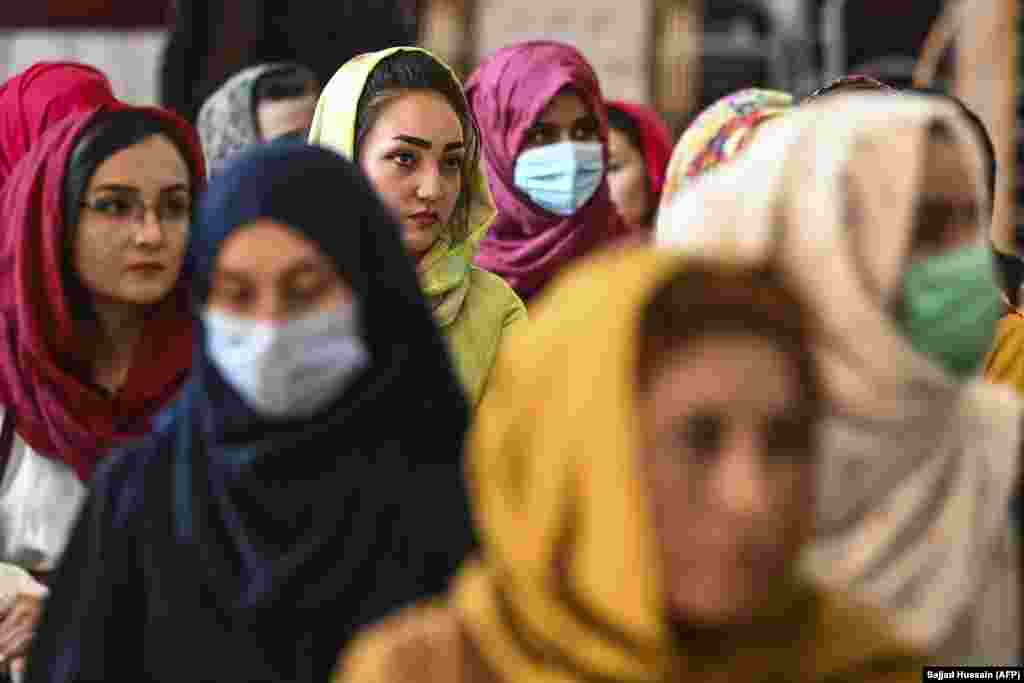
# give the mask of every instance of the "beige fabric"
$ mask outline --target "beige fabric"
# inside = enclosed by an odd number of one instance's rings
[[[775,259],[817,308],[825,330],[818,352],[833,403],[819,498],[820,534],[808,558],[810,569],[828,585],[853,588],[863,597],[896,613],[907,636],[939,652],[938,661],[950,663],[1009,664],[1020,658],[1019,559],[1009,520],[1010,490],[1018,475],[1021,407],[1011,393],[978,380],[960,385],[911,347],[887,312],[887,305],[904,271],[923,152],[920,144],[927,126],[938,119],[946,123],[968,153],[980,206],[985,206],[982,155],[974,135],[949,103],[921,96],[848,95],[829,99],[787,115],[759,135],[736,162],[704,175],[659,216],[656,240],[663,246],[730,258]]]

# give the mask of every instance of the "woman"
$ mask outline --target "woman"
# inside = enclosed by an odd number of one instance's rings
[[[666,174],[667,178],[662,197],[662,206],[666,206],[674,196],[701,174],[737,156],[754,138],[754,132],[764,123],[780,117],[794,107],[794,100],[789,94],[779,91],[750,88],[727,96],[714,103],[698,115],[683,134],[672,153]]]
[[[756,138],[741,158],[704,176],[659,215],[658,242],[708,257],[775,261],[816,307],[824,325],[817,344],[831,404],[819,497],[819,531],[810,555],[812,571],[827,585],[852,589],[862,598],[892,611],[904,635],[935,654],[934,663],[999,665],[1020,663],[1019,560],[1009,521],[1009,500],[1019,474],[1021,405],[1006,391],[976,377],[1002,307],[984,231],[988,208],[984,157],[975,134],[952,104],[928,96],[838,95],[785,116],[770,136]],[[735,202],[736,187],[746,187],[743,203]]]
[[[319,101],[308,141],[331,148],[359,164],[385,203],[401,221],[403,241],[420,274],[422,288],[447,339],[472,407],[484,395],[497,353],[511,327],[525,319],[525,308],[515,292],[501,278],[471,264],[479,244],[494,220],[495,210],[479,166],[479,136],[458,80],[449,68],[425,51],[414,48],[395,48],[357,57],[343,66],[327,85]]]
[[[190,368],[191,322],[187,307],[187,279],[181,276],[193,196],[203,187],[205,175],[198,139],[188,124],[163,110],[131,108],[115,103],[91,112],[71,115],[53,125],[29,151],[0,191],[0,204],[5,210],[5,228],[0,239],[0,386],[2,482],[0,486],[0,561],[33,572],[44,584],[59,562],[92,472],[110,448],[148,433],[151,419],[178,392]],[[0,622],[0,657],[7,659],[23,650],[35,627],[41,590],[30,594],[24,589]]]
[[[83,112],[115,100],[109,81],[105,75],[91,66],[74,62],[39,62],[0,85],[0,188],[18,162],[50,126],[72,113]]]
[[[484,166],[499,214],[488,235],[482,240],[476,264],[503,277],[527,303],[567,264],[628,231],[610,197],[606,176],[608,157],[607,115],[596,74],[580,53],[566,44],[536,40],[504,48],[485,60],[467,82],[466,92],[474,115],[482,130]]]
[[[810,315],[771,272],[699,263],[633,249],[614,253],[551,286],[531,322],[531,335],[502,356],[501,388],[481,410],[470,441],[469,472],[482,552],[463,566],[447,599],[410,608],[362,635],[343,657],[336,681],[366,683],[576,681],[778,680],[797,681],[912,681],[920,678],[920,661],[889,633],[880,615],[813,588],[798,573],[798,556],[812,530],[820,405],[818,380],[809,346]]]
[[[312,121],[319,88],[315,75],[306,67],[288,63],[273,63],[250,67],[233,76],[206,100],[199,112],[197,125],[210,175],[220,173],[231,159],[251,145],[285,136],[305,136]]]
[[[608,180],[611,197],[627,225],[646,233],[651,232],[665,179],[665,174],[673,145],[670,130],[655,110],[643,105],[619,101],[607,102],[609,126],[609,157]]]
[[[190,246],[196,313],[202,320],[203,336],[195,348],[194,371],[168,426],[111,461],[97,474],[56,585],[30,662],[29,681],[137,680],[326,681],[338,651],[354,631],[402,604],[441,590],[473,541],[459,462],[468,417],[466,403],[400,242],[398,228],[351,164],[326,150],[284,141],[250,151],[215,179],[201,207]],[[346,208],[343,223],[321,207],[323,196],[337,197]]]

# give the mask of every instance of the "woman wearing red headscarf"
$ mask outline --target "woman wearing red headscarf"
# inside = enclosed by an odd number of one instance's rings
[[[649,236],[659,204],[667,168],[673,145],[669,128],[655,110],[644,105],[621,101],[607,102],[609,125],[609,159],[608,180],[612,199],[628,226],[644,235]]]
[[[39,62],[0,85],[0,188],[10,174],[12,169],[49,127],[70,114],[88,111],[115,101],[109,80],[102,72],[90,66],[74,62]]]
[[[31,147],[0,190],[5,222],[0,239],[0,468],[0,661],[22,655],[33,632],[46,591],[42,584],[59,561],[92,472],[109,448],[149,433],[152,419],[178,391],[190,368],[192,333],[186,278],[181,277],[193,196],[203,187],[205,172],[197,135],[187,123],[163,110],[130,107],[114,102],[84,113],[71,114],[53,125]]]
[[[466,93],[482,133],[484,166],[499,214],[487,236],[482,240],[476,260],[478,266],[503,277],[525,301],[536,295],[565,265],[628,232],[610,197],[606,175],[608,164],[608,117],[595,72],[578,51],[568,45],[547,41],[532,41],[504,48],[485,60],[467,82]]]

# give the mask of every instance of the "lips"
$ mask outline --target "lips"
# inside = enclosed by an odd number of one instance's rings
[[[418,225],[423,226],[429,226],[439,222],[439,217],[437,213],[432,211],[423,211],[410,215],[409,219]]]
[[[146,263],[140,263],[131,265],[127,268],[131,272],[146,274],[157,274],[167,269],[164,264],[157,262],[148,262]]]

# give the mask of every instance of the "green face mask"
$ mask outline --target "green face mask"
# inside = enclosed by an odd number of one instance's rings
[[[956,377],[962,378],[975,372],[990,349],[997,323],[1004,311],[989,248],[985,244],[959,248],[927,259],[912,266],[904,276],[902,314],[899,322],[916,350],[929,356]]]

